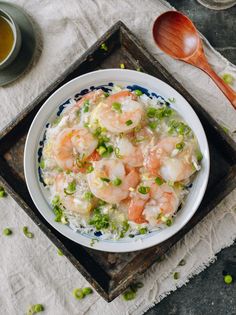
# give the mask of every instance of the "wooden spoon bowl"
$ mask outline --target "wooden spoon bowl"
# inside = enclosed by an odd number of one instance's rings
[[[176,59],[184,61],[201,69],[209,75],[226,96],[234,107],[236,108],[236,92],[231,89],[212,69],[209,65],[203,50],[203,46],[197,30],[191,20],[187,17],[181,13],[177,11],[168,11],[159,16],[155,21],[153,27],[153,37],[155,42],[159,48],[167,54]]]

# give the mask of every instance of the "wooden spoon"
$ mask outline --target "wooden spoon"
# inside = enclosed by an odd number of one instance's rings
[[[232,89],[213,71],[208,62],[204,53],[203,49],[203,45],[196,28],[190,19],[181,13],[176,11],[168,11],[158,17],[155,21],[153,27],[153,37],[158,47],[163,51],[172,57],[176,59],[182,60],[186,62],[199,68],[208,74],[229,100],[236,109],[236,92]]]

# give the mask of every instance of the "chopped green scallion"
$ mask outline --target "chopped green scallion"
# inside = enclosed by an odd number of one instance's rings
[[[106,43],[102,43],[100,47],[100,49],[106,51],[107,52],[108,51],[108,47],[107,47]]]
[[[185,144],[183,143],[185,142],[181,142],[176,144],[176,149],[181,150],[182,150]]]
[[[100,176],[100,180],[108,183],[110,182],[110,179],[109,178],[101,177]]]
[[[59,256],[64,256],[63,252],[59,249],[58,248],[57,253]]]
[[[146,194],[149,193],[150,189],[150,187],[145,186],[141,186],[138,188],[138,192],[142,194]]]
[[[7,195],[4,188],[1,186],[0,187],[0,198],[6,197]]]
[[[117,146],[114,151],[117,158],[121,159],[122,157],[122,155],[120,155],[120,150]]]
[[[8,236],[12,234],[12,230],[9,228],[5,228],[3,231],[3,235]]]
[[[85,296],[85,295],[82,290],[81,288],[77,288],[73,290],[73,295],[76,299],[80,299],[79,300],[84,298]]]
[[[67,188],[64,189],[65,194],[70,195],[74,194],[76,190],[76,181],[74,180],[68,184]]]
[[[139,96],[143,95],[143,92],[142,91],[137,89],[137,90],[134,91],[137,96]]]
[[[103,146],[100,146],[95,150],[100,154],[98,155],[102,155],[105,151],[106,153],[106,148]]]
[[[118,111],[116,112],[122,113],[121,104],[122,103],[117,102],[113,102],[112,105],[113,110]]]
[[[166,224],[168,227],[172,225],[173,222],[172,219],[167,219]]]
[[[121,185],[122,181],[120,178],[115,178],[117,179],[114,179],[112,183],[113,183],[114,186],[118,186]]]
[[[173,97],[174,98],[168,98],[168,101],[171,103],[175,103],[176,101],[177,100]]]
[[[228,274],[224,276],[224,282],[227,284],[231,284],[233,281],[233,277],[230,275]]]
[[[164,181],[162,178],[158,177],[155,178],[155,183],[160,186],[161,185],[165,182]]]
[[[227,73],[226,73],[222,75],[222,78],[224,82],[230,85],[232,85],[235,79],[234,78],[231,74]]]
[[[140,234],[147,234],[148,230],[147,227],[142,227],[144,228],[140,228],[139,231]]]
[[[158,122],[156,121],[152,121],[148,123],[148,126],[153,130],[155,130],[158,124]]]
[[[200,162],[203,158],[203,156],[200,150],[198,152],[197,150],[196,157],[198,162]]]
[[[27,315],[33,315],[40,312],[44,311],[44,306],[41,304],[36,304],[31,306],[30,306],[27,312]]]
[[[33,238],[34,236],[34,234],[33,233],[28,231],[28,227],[26,226],[23,227],[23,232],[26,237],[29,238]]]
[[[91,173],[94,169],[95,168],[91,165],[89,165],[86,170],[86,173]]]
[[[174,272],[173,277],[175,280],[179,279],[179,272]]]
[[[92,288],[88,287],[86,287],[82,289],[83,294],[86,295],[92,294],[93,292]]]
[[[41,158],[39,165],[40,168],[43,169],[45,168],[45,161],[42,159]]]
[[[133,121],[131,120],[127,120],[125,124],[128,126],[132,125],[133,123]]]
[[[84,195],[84,199],[88,201],[91,201],[93,197],[93,196],[92,192],[85,192]]]
[[[153,107],[150,107],[148,108],[146,113],[149,118],[154,118],[157,112],[157,109]]]

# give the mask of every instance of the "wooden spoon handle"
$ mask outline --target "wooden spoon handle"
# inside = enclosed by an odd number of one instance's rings
[[[206,60],[203,59],[201,63],[201,64],[198,65],[199,67],[200,68],[209,75],[212,79],[225,95],[229,100],[235,109],[236,109],[236,92],[217,75],[213,70]]]

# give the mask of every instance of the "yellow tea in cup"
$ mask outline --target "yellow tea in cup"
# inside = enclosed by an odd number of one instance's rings
[[[7,57],[11,51],[14,43],[14,35],[11,27],[7,20],[4,17],[0,16],[0,62],[4,61]]]

